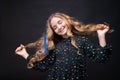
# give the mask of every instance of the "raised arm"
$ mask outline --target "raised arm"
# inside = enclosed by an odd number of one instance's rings
[[[37,71],[41,71],[42,72],[48,70],[50,66],[54,63],[56,58],[55,55],[54,51],[50,51],[49,55],[48,55],[42,60],[41,60],[34,62],[34,66],[31,68]],[[21,44],[19,47],[17,47],[15,51],[16,53],[17,54],[21,56],[25,59],[26,59],[27,63],[29,63],[30,59],[34,58],[34,55],[32,55],[28,54],[24,46],[24,45]]]
[[[106,42],[105,35],[108,31],[109,30],[109,26],[102,24],[100,24],[98,25],[103,27],[103,29],[99,30],[97,30],[99,42],[100,46],[102,47],[106,46]]]
[[[94,43],[96,42],[93,43],[87,36],[79,37],[81,38],[77,40],[77,41],[80,46],[83,45],[84,47],[83,48],[86,56],[87,56],[93,61],[103,63],[107,61],[108,61],[109,58],[112,52],[112,46],[106,42],[105,36],[108,30],[109,30],[109,26],[107,26],[103,24],[98,24],[98,26],[102,26],[104,28],[100,30],[97,30],[98,36],[98,42],[100,43]],[[81,44],[82,41],[83,44]]]
[[[98,25],[103,27],[103,29],[99,30],[97,30],[98,36],[99,44],[93,44],[87,37],[83,37],[84,39],[83,40],[85,41],[84,48],[86,55],[93,61],[94,61],[98,62],[103,63],[107,61],[108,61],[109,58],[112,51],[112,46],[111,45],[106,43],[106,41],[105,36],[107,32],[109,29],[109,27],[103,24],[100,24]]]

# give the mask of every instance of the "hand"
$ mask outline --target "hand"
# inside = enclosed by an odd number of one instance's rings
[[[106,42],[105,35],[109,30],[109,26],[108,26],[104,24],[100,24],[96,25],[98,26],[102,29],[97,30],[99,41],[100,46],[102,47],[106,46]]]
[[[16,51],[15,49],[16,54],[17,54],[25,58],[26,59],[29,55],[26,50],[24,45],[21,44],[19,47],[17,47]]]
[[[98,35],[105,35],[109,30],[109,26],[108,26],[104,24],[99,24],[97,25],[102,27],[101,28],[100,30],[97,30]]]

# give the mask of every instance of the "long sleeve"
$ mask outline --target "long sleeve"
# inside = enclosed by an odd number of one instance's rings
[[[104,47],[102,47],[98,44],[93,43],[95,44],[93,44],[87,37],[83,37],[84,45],[84,51],[86,55],[87,56],[93,61],[101,63],[104,63],[108,61],[112,52],[112,46],[109,44],[108,44]]]
[[[52,51],[50,51],[49,55],[46,56],[42,61],[38,61],[33,64],[36,65],[32,68],[37,71],[43,72],[49,69],[52,64],[54,64],[55,60],[55,53]],[[28,60],[32,58],[30,55],[28,58]]]

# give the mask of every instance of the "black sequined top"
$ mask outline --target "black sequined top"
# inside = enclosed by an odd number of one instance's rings
[[[80,54],[82,54],[83,55],[78,55],[77,53],[78,49],[77,49],[71,44],[71,40],[72,39],[68,38],[63,39],[55,45],[55,49],[51,51],[50,52],[48,56],[41,61],[39,61],[35,63],[35,67],[33,69],[41,71],[49,70],[48,73],[49,71],[48,78],[46,79],[51,80],[87,80],[86,65],[86,57],[88,57],[93,61],[100,62],[98,63],[103,63],[107,61],[108,61],[109,58],[112,50],[112,47],[109,45],[108,44],[104,47],[102,47],[98,45],[92,44],[89,39],[86,36],[76,35],[75,34],[76,42],[80,50]]]

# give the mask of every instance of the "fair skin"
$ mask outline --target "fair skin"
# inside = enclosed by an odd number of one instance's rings
[[[24,46],[24,45],[21,44],[19,47],[17,47],[16,51],[15,49],[16,54],[20,55],[21,56],[25,59],[27,59],[27,58],[29,55],[26,50]]]
[[[52,28],[56,34],[60,35],[64,37],[66,35],[68,27],[65,22],[65,20],[64,22],[61,18],[55,17],[54,16],[51,20]],[[105,35],[108,30],[109,30],[109,26],[102,24],[97,24],[103,27],[103,29],[101,30],[97,30],[98,35],[99,43],[101,47],[105,47],[106,46],[106,42]],[[27,58],[29,55],[26,50],[24,46],[24,45],[21,44],[19,47],[17,47],[16,51],[15,49],[16,54],[20,55],[21,56],[26,59],[27,59]]]
[[[63,36],[65,36],[67,33],[68,27],[65,22],[64,20],[63,22],[63,19],[57,17],[53,17],[51,20],[51,24],[52,28],[56,34]]]
[[[98,35],[99,43],[101,47],[105,47],[106,46],[106,42],[105,35],[109,30],[109,26],[102,24],[98,24],[104,28],[101,30],[97,30]]]

